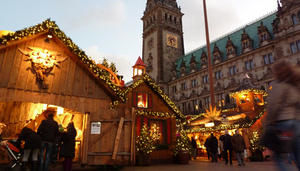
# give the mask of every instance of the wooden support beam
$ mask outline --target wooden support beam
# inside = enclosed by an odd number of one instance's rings
[[[119,146],[120,138],[122,130],[122,129],[124,122],[124,117],[121,117],[118,128],[117,133],[115,140],[114,148],[112,156],[112,159],[115,160],[117,156],[118,146]]]
[[[135,138],[136,140],[135,135],[136,129],[135,125],[136,127],[135,120],[135,110],[136,109],[132,108],[132,120],[131,125],[132,123],[131,128],[131,154],[130,158],[132,166],[133,165],[135,165]]]

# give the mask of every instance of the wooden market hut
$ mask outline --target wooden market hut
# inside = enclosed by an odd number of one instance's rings
[[[175,104],[170,100],[168,96],[164,94],[160,87],[156,84],[152,78],[145,73],[145,65],[139,56],[136,63],[133,67],[133,81],[128,85],[124,91],[124,95],[125,95],[127,99],[126,106],[131,109],[131,113],[133,113],[133,119],[136,126],[134,134],[134,138],[135,137],[139,136],[142,128],[145,124],[151,131],[156,128],[160,135],[159,137],[159,141],[156,145],[156,149],[151,154],[151,159],[153,163],[162,162],[172,162],[173,158],[173,148],[175,147],[176,139],[176,119],[180,120],[185,118],[183,114],[179,111]]]
[[[261,121],[266,113],[265,99],[267,96],[267,92],[255,86],[252,82],[250,78],[245,78],[239,87],[234,91],[230,95],[233,102],[232,102],[223,108],[215,109],[217,108],[212,108],[203,113],[196,116],[189,116],[189,127],[188,131],[190,137],[195,135],[198,139],[198,144],[201,149],[202,155],[204,151],[205,153],[204,146],[205,140],[211,133],[215,133],[217,137],[224,133],[225,129],[226,130],[233,134],[236,129],[240,130],[244,139],[249,156],[254,154],[258,147],[258,141],[262,126]]]
[[[6,124],[7,128],[3,133],[4,139],[11,139],[16,138],[16,134],[26,125],[34,129],[38,127],[39,122],[43,119],[42,112],[49,107],[56,107],[58,111],[56,118],[57,121],[64,126],[69,122],[73,121],[79,135],[77,138],[76,160],[80,163],[86,165],[130,164],[133,152],[131,133],[133,129],[130,111],[124,107],[111,108],[112,104],[116,101],[124,102],[125,100],[120,87],[113,82],[109,73],[104,69],[99,67],[69,38],[65,35],[53,21],[47,20],[40,24],[14,32],[8,32],[0,31],[0,121]],[[118,141],[116,141],[118,127],[118,123],[122,117],[125,121],[122,131],[124,136],[118,137]],[[3,155],[0,160],[4,160]]]

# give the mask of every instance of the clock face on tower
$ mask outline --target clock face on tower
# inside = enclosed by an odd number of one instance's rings
[[[176,35],[171,34],[167,34],[167,40],[166,38],[167,43],[166,41],[167,45],[168,46],[176,48],[178,47],[178,39]]]

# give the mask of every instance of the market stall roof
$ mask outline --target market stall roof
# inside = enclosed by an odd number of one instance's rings
[[[135,82],[132,82],[132,84],[126,86],[129,86],[122,92],[124,97],[126,98],[127,94],[134,89],[144,83],[150,87],[164,102],[165,103],[167,104],[169,108],[173,111],[177,118],[184,119],[185,119],[185,117],[177,107],[173,101],[166,95],[164,93],[161,89],[149,75],[145,74],[144,74],[142,78]]]
[[[102,86],[104,86],[107,91],[115,97],[115,100],[121,100],[123,103],[125,100],[124,96],[121,95],[122,90],[116,85],[112,82],[108,73],[104,70],[98,67],[95,62],[88,57],[82,49],[81,49],[56,25],[55,21],[51,21],[49,18],[41,23],[34,26],[30,27],[14,32],[5,32],[5,34],[1,34],[0,41],[0,49],[19,43],[24,40],[40,35],[44,34],[48,34],[51,39],[53,36],[60,40],[70,51],[72,53],[79,58],[79,61],[85,66],[84,68],[94,76],[98,80],[103,83]]]

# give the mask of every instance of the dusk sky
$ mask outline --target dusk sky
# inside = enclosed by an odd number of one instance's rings
[[[89,55],[93,57],[96,61],[102,61],[104,57],[116,64],[120,75],[124,75],[125,81],[131,80],[132,72],[132,67],[139,56],[142,56],[142,23],[141,19],[146,5],[146,0],[38,0],[28,0],[24,1],[18,0],[9,0],[1,2],[0,19],[0,30],[9,30],[14,31],[38,24],[49,18],[57,23],[61,30]],[[231,32],[276,10],[278,5],[276,0],[207,0],[208,13],[209,17],[210,35],[212,40]],[[205,44],[205,38],[202,0],[177,0],[178,4],[181,8],[184,15],[183,19],[184,43],[186,53]]]

